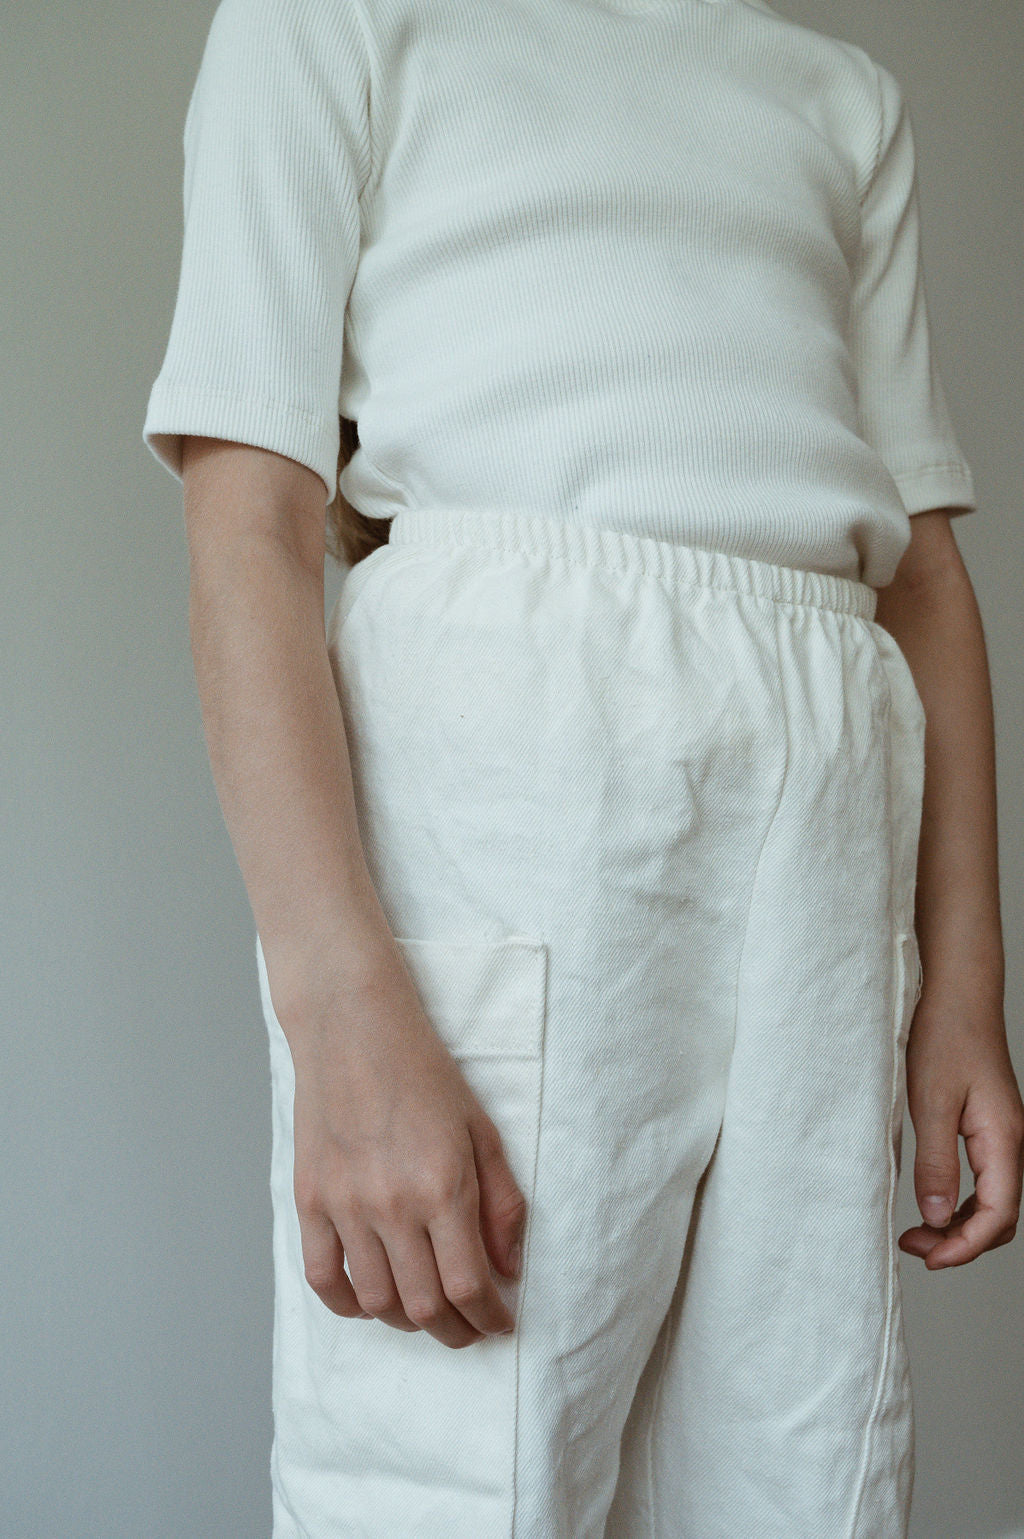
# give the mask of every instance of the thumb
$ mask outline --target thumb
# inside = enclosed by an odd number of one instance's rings
[[[960,1166],[958,1152],[958,1118],[950,1111],[932,1113],[925,1118],[921,1128],[915,1128],[916,1144],[914,1175],[915,1191],[919,1207],[926,1224],[936,1228],[945,1228],[956,1209],[960,1185]]]
[[[499,1271],[510,1278],[518,1275],[521,1262],[521,1246],[528,1205],[507,1163],[500,1135],[493,1122],[485,1116],[470,1128],[477,1168],[481,1235],[490,1258]]]

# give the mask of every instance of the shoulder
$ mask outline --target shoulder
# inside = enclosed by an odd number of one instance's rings
[[[194,117],[197,106],[206,96],[213,105],[259,97],[268,111],[275,101],[305,99],[320,93],[330,99],[361,100],[367,92],[370,72],[370,51],[364,18],[363,0],[219,0],[209,26],[189,114]]]
[[[340,43],[352,50],[366,51],[370,19],[367,14],[367,0],[218,0],[209,28],[207,53],[222,49],[327,49]]]
[[[209,176],[229,165],[244,145],[252,163],[264,156],[263,172],[280,163],[284,147],[304,144],[306,157],[337,151],[350,156],[362,187],[370,175],[372,158],[369,112],[371,71],[369,50],[358,0],[219,0],[210,24],[186,114],[184,128],[186,197],[200,160]]]
[[[893,72],[861,46],[845,38],[822,31],[771,10],[771,17],[787,30],[792,45],[795,68],[806,94],[805,103],[834,147],[841,152],[855,170],[859,195],[863,201],[884,146],[905,115],[904,92]]]

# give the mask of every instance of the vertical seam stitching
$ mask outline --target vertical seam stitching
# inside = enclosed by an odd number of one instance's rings
[[[524,1234],[515,1336],[511,1497],[509,1520],[509,1537],[514,1539],[515,1534],[518,1491],[521,1361],[521,1330],[534,1228],[534,1210],[539,1179],[539,1156],[548,1052],[548,1017],[550,997],[550,945],[545,942],[542,998],[543,1032],[538,1064],[536,1127],[533,1142],[533,1158],[527,1226]]]
[[[647,1431],[645,1460],[648,1491],[649,1515],[649,1539],[656,1539],[656,1514],[655,1489],[653,1471],[653,1444],[658,1408],[660,1404],[670,1346],[675,1337],[681,1312],[681,1308],[674,1319],[670,1321],[666,1334],[657,1381],[653,1395]],[[670,1311],[673,1306],[670,1300]]]
[[[885,1379],[890,1360],[895,1306],[893,1224],[895,1197],[895,1158],[892,1146],[892,1129],[898,1069],[896,1036],[897,1026],[897,987],[902,969],[900,940],[897,935],[890,949],[888,1013],[887,1017],[892,1063],[887,1131],[888,1190],[886,1206],[886,1300],[884,1333],[873,1397],[863,1437],[861,1462],[846,1539],[854,1539],[861,1509]],[[887,810],[889,829],[890,866],[890,932],[895,931],[895,845],[893,782],[894,770],[893,735],[893,693],[889,666],[875,639],[876,654],[881,662],[889,704],[887,716]]]

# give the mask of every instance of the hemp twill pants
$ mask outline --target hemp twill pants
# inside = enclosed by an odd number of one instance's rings
[[[274,1539],[905,1539],[913,1481],[914,1422],[893,1222],[905,1102],[905,1039],[922,982],[913,914],[924,764],[924,711],[905,656],[874,618],[876,591],[858,581],[517,511],[482,514],[423,508],[398,511],[387,543],[348,572],[327,630],[351,757],[362,840],[375,887],[429,1017],[494,1121],[529,1207],[520,1278],[495,1278],[517,1328],[454,1351],[427,1334],[334,1315],[306,1283],[292,1188],[294,1070],[255,940],[272,1075]]]

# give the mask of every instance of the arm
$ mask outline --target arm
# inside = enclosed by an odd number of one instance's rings
[[[324,482],[315,471],[289,458],[248,445],[188,435],[183,446],[185,513],[190,561],[190,631],[202,712],[216,787],[264,948],[274,1007],[294,1063],[294,1185],[307,1281],[327,1306],[350,1319],[365,1313],[407,1332],[423,1328],[452,1348],[513,1327],[490,1273],[487,1258],[511,1277],[527,1206],[505,1160],[497,1130],[424,1013],[372,885],[360,838],[346,736],[324,632]]]
[[[358,834],[348,751],[323,628],[324,584],[323,484],[317,474],[274,453],[191,436],[184,446],[185,514],[190,561],[190,632],[196,675],[214,779],[272,979],[275,1008],[295,1049],[300,1046],[292,1022],[309,1012],[312,980],[327,955],[353,988],[367,985],[389,958],[391,936],[370,879]]]
[[[1003,1014],[1004,964],[999,898],[993,705],[983,629],[977,601],[945,508],[913,515],[912,538],[892,583],[880,591],[875,619],[893,635],[909,663],[926,713],[926,770],[919,851],[916,924],[925,982],[906,1046],[908,1105],[916,1136],[915,1191],[925,1223],[900,1235],[901,1249],[924,1258],[929,1269],[961,1264],[1013,1238],[1020,1210],[1024,1153],[1024,1108],[1010,1057]],[[962,1135],[977,1187],[955,1214],[960,1181],[957,1135]]]

